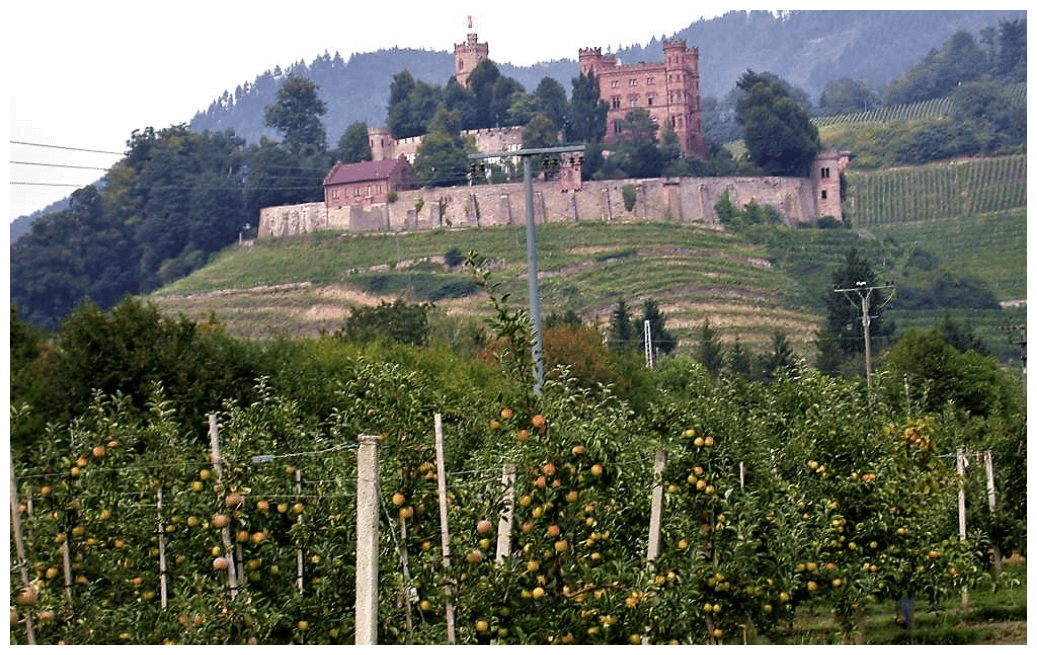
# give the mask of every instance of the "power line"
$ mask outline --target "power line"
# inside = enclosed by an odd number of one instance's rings
[[[9,164],[50,167],[67,168],[77,169],[96,170],[106,171],[110,169],[103,167],[83,166],[64,164],[37,162],[15,161],[10,159]]]
[[[127,153],[102,150],[56,145],[11,140],[9,143],[19,145],[75,151],[114,155],[119,156],[123,156]]]

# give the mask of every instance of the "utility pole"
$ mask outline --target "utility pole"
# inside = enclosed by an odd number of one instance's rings
[[[1020,336],[1019,341],[1012,341],[1009,336],[1009,343],[1020,345],[1021,349],[1020,360],[1021,358],[1022,376],[1025,396],[1026,390],[1027,360],[1026,349],[1026,325],[1018,325],[1014,326],[1003,326],[995,328],[1000,331],[1020,331]]]
[[[871,320],[877,316],[871,316],[871,298],[873,291],[881,289],[894,288],[893,281],[885,285],[871,286],[863,281],[858,281],[854,287],[842,289],[836,288],[833,292],[845,294],[848,300],[855,304],[849,296],[853,292],[860,298],[865,342],[865,358],[867,385],[870,389],[872,378],[872,365],[870,331]],[[892,300],[892,293],[878,309],[882,308]]]
[[[650,369],[654,367],[653,347],[650,320],[644,320],[644,346],[646,365]]]
[[[538,269],[535,236],[535,228],[532,187],[532,167],[531,158],[535,156],[545,156],[566,153],[584,152],[584,145],[575,145],[544,148],[524,149],[516,151],[468,155],[470,161],[495,158],[522,157],[524,174],[527,233],[527,251],[530,306],[530,312],[533,324],[534,344],[532,348],[535,381],[533,391],[536,396],[540,396],[544,380],[543,341],[539,300]]]

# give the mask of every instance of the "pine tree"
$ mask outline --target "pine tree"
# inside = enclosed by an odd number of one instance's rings
[[[696,349],[696,359],[714,376],[719,376],[723,369],[724,361],[723,348],[718,331],[711,327],[709,320],[707,317],[699,331],[699,342]]]

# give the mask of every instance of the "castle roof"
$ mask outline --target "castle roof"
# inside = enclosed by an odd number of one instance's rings
[[[325,177],[323,182],[325,186],[375,180],[386,180],[402,166],[410,166],[405,158],[375,161],[368,161],[348,164],[340,162],[336,163]]]

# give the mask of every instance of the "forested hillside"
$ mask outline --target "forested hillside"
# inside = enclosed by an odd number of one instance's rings
[[[910,68],[934,48],[938,48],[956,31],[964,29],[977,34],[1004,19],[1025,19],[1026,11],[793,11],[778,17],[766,11],[733,11],[721,17],[692,24],[664,37],[683,39],[700,50],[700,86],[703,97],[723,98],[747,69],[771,72],[805,90],[816,104],[827,82],[845,77],[869,81],[876,90]],[[263,136],[273,137],[273,131],[263,131],[262,108],[271,103],[281,79],[290,73],[306,76],[319,85],[329,110],[324,122],[330,138],[337,139],[351,122],[364,121],[372,125],[384,125],[392,76],[407,69],[416,79],[444,86],[455,71],[450,38],[444,38],[443,52],[397,49],[354,55],[346,63],[338,53],[320,55],[310,64],[300,61],[280,70],[268,71],[224,94],[192,119],[190,127],[196,131],[234,129],[237,135],[255,143]],[[578,74],[578,49],[596,44],[572,44],[572,59],[519,68],[497,61],[503,75],[516,79],[530,93],[546,75],[568,88]],[[662,41],[656,39],[647,44],[632,44],[615,52],[623,63],[662,60]],[[488,42],[493,60],[493,34],[481,34]]]

